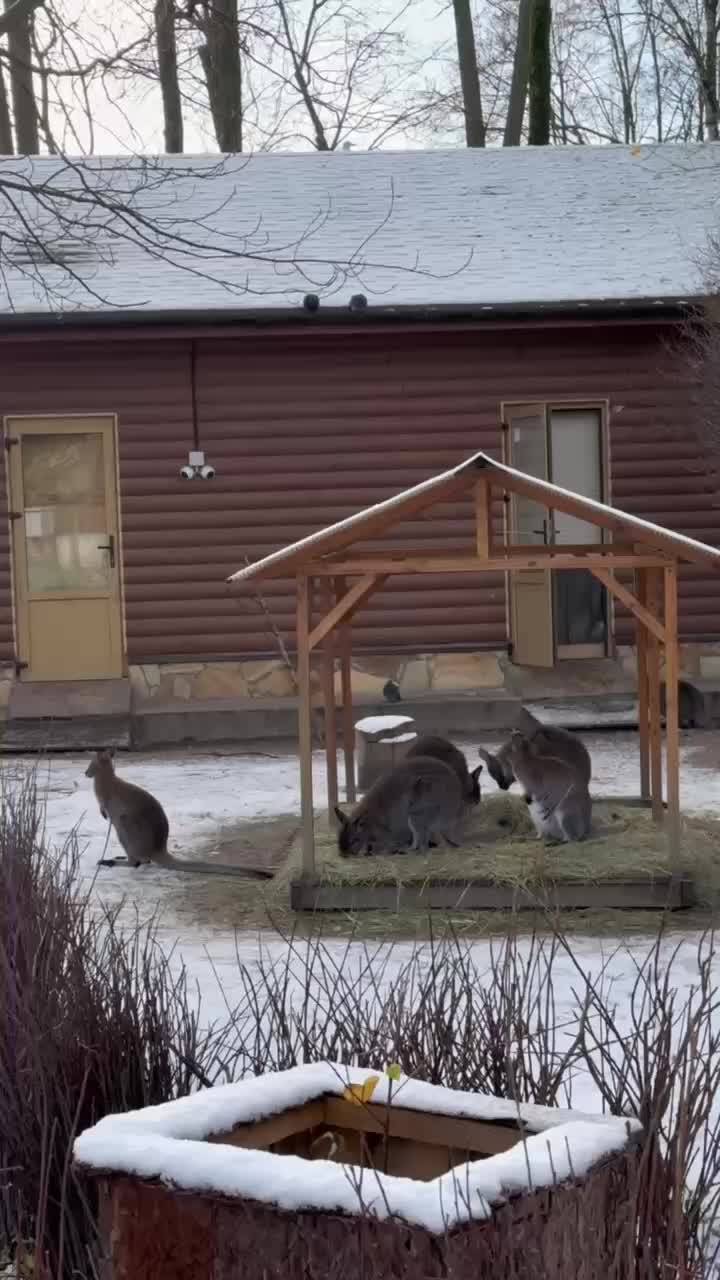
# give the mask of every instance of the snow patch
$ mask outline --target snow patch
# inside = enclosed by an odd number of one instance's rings
[[[371,716],[363,718],[355,724],[355,728],[361,732],[369,734],[374,734],[398,728],[404,725],[413,723],[412,718],[407,716],[389,715]]]

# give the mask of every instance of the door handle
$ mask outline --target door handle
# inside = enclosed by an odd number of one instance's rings
[[[545,519],[543,522],[543,527],[540,529],[533,529],[532,532],[538,535],[542,535],[544,544],[548,546],[548,523]]]
[[[109,553],[110,565],[111,569],[115,567],[115,552],[114,535],[109,533],[108,538],[108,542],[105,544],[98,544],[97,549],[105,550]]]

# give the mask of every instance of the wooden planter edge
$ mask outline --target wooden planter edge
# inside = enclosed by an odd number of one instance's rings
[[[490,881],[470,880],[438,880],[415,884],[333,884],[314,879],[294,879],[290,886],[290,906],[294,911],[433,910],[477,911],[636,910],[679,910],[694,905],[693,882],[683,878],[667,876],[653,879],[631,879],[591,883],[558,882],[526,888],[502,885]]]

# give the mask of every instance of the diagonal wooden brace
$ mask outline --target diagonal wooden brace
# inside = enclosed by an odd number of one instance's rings
[[[385,581],[387,575],[367,574],[351,588],[345,594],[316,626],[309,636],[309,646],[310,652],[344,619],[369,598],[370,594]]]
[[[666,631],[662,623],[625,587],[617,581],[613,573],[603,568],[592,566],[591,572],[614,596],[630,610],[633,614],[663,645],[666,641]]]

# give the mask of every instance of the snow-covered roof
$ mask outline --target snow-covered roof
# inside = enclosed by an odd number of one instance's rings
[[[363,1084],[371,1072],[330,1062],[307,1065],[207,1090],[172,1102],[120,1115],[106,1117],[74,1142],[75,1161],[96,1171],[128,1174],[185,1189],[251,1199],[290,1212],[302,1210],[368,1212],[380,1218],[394,1216],[437,1233],[464,1221],[489,1218],[493,1207],[513,1195],[583,1175],[600,1160],[623,1150],[641,1127],[637,1120],[573,1112],[512,1102],[443,1088],[404,1077],[392,1082],[382,1072],[371,1101],[412,1110],[485,1121],[520,1121],[527,1135],[508,1151],[460,1166],[428,1183],[380,1173],[364,1176],[361,1187],[347,1165],[205,1141],[213,1135],[227,1134],[236,1126],[258,1121],[325,1096],[341,1096],[348,1084]]]
[[[363,292],[374,309],[577,305],[683,299],[703,292],[700,264],[709,231],[716,230],[720,192],[720,147],[701,143],[664,145],[260,154],[249,157],[96,158],[72,161],[56,157],[0,159],[0,218],[4,230],[0,314],[87,310],[150,313],[261,311],[299,307],[305,294],[317,293],[323,306],[346,309],[352,295]],[[28,183],[42,184],[36,198],[23,192]],[[44,245],[65,265],[47,264]]]
[[[254,579],[290,576],[300,568],[329,554],[344,551],[358,541],[382,534],[401,521],[426,511],[438,503],[461,497],[482,472],[493,486],[526,495],[553,509],[565,510],[601,527],[612,529],[680,560],[720,569],[720,550],[604,503],[567,490],[562,487],[498,462],[483,452],[478,452],[455,467],[293,543],[235,572],[227,581],[240,582]],[[404,550],[395,548],[384,553],[384,559],[397,557],[397,572],[411,572],[413,563],[403,564]],[[424,572],[432,572],[432,553],[423,556]],[[541,555],[544,549],[539,546],[536,554]]]

